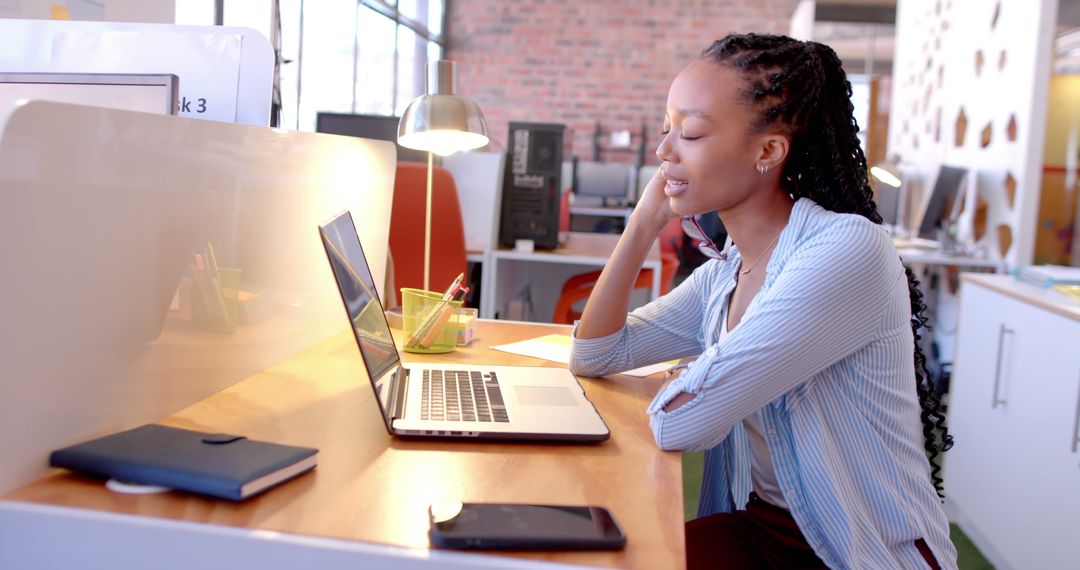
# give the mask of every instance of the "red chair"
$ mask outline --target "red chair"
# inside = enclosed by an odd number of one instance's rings
[[[405,287],[422,289],[425,239],[425,213],[427,164],[399,161],[396,172],[390,224],[389,247],[392,256],[396,299],[401,302],[400,288]],[[433,166],[430,267],[429,286],[434,291],[443,291],[459,273],[467,273],[466,248],[460,204],[453,178],[449,171],[440,166]]]
[[[578,303],[587,300],[600,275],[600,270],[573,276],[565,282],[555,308],[552,322],[562,324],[571,324],[581,317],[581,312],[574,307]],[[661,294],[665,294],[671,290],[680,262],[678,254],[684,238],[679,218],[675,218],[667,223],[659,235],[661,254]],[[639,273],[633,288],[652,290],[653,269],[643,269]]]

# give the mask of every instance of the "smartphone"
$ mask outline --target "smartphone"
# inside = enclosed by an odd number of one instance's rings
[[[610,512],[603,507],[589,506],[560,506],[554,505],[451,502],[432,504],[429,509],[430,523],[429,538],[434,546],[442,548],[467,549],[555,550],[616,550],[625,547],[626,537]]]

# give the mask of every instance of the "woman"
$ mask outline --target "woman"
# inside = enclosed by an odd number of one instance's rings
[[[663,449],[708,450],[699,517],[685,526],[689,567],[953,568],[956,556],[942,508],[936,455],[952,443],[941,427],[940,407],[928,387],[925,360],[917,344],[924,308],[914,275],[902,266],[872,201],[850,101],[851,89],[837,55],[825,45],[751,33],[717,41],[676,77],[670,88],[658,156],[663,164],[644,192],[576,327],[571,367],[576,374],[599,376],[662,360],[699,355],[693,362],[673,369],[648,410],[657,443]],[[673,217],[699,214],[716,209],[735,246],[725,253],[706,243],[702,248],[713,258],[668,295],[626,315],[633,280],[661,227]]]

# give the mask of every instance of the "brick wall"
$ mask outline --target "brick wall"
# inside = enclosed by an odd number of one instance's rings
[[[628,130],[635,134],[631,143],[637,147],[643,123],[646,131],[646,164],[656,164],[654,156],[668,88],[672,78],[714,40],[732,32],[787,33],[796,0],[671,0],[667,2],[612,0],[448,0],[448,58],[457,61],[460,91],[474,99],[484,112],[492,141],[491,149],[505,150],[509,121],[561,122],[572,129],[563,154],[589,159],[593,158],[593,135],[598,121],[604,131]],[[602,160],[635,162],[636,153],[609,152],[601,155]]]

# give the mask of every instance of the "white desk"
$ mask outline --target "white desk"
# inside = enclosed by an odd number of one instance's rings
[[[513,296],[528,285],[532,285],[534,291],[550,291],[553,295],[557,293],[567,277],[585,271],[599,269],[605,265],[619,239],[620,235],[569,232],[564,243],[555,250],[539,250],[531,252],[522,252],[507,248],[502,248],[489,251],[484,260],[480,312],[481,318],[492,318]],[[660,280],[661,258],[658,243],[654,243],[643,266],[653,270],[653,281],[648,300],[657,299],[660,294]],[[540,306],[540,317],[545,318],[546,306]]]
[[[631,207],[608,207],[570,206],[570,213],[573,215],[585,215],[596,216],[621,217],[628,220],[629,216],[632,211]]]
[[[930,265],[990,269],[996,272],[1004,272],[1004,262],[984,256],[974,256],[944,251],[940,242],[919,237],[904,237],[894,236],[891,241],[906,265]]]
[[[1003,272],[1004,261],[987,258],[954,254],[940,251],[919,249],[920,248],[898,248],[898,253],[905,264],[953,266],[959,267],[992,269],[996,272]]]
[[[569,229],[574,230],[573,216],[587,216],[603,218],[615,218],[620,220],[623,228],[629,223],[629,218],[633,210],[631,207],[590,206],[578,205],[571,205],[569,211],[571,216],[570,227]]]

